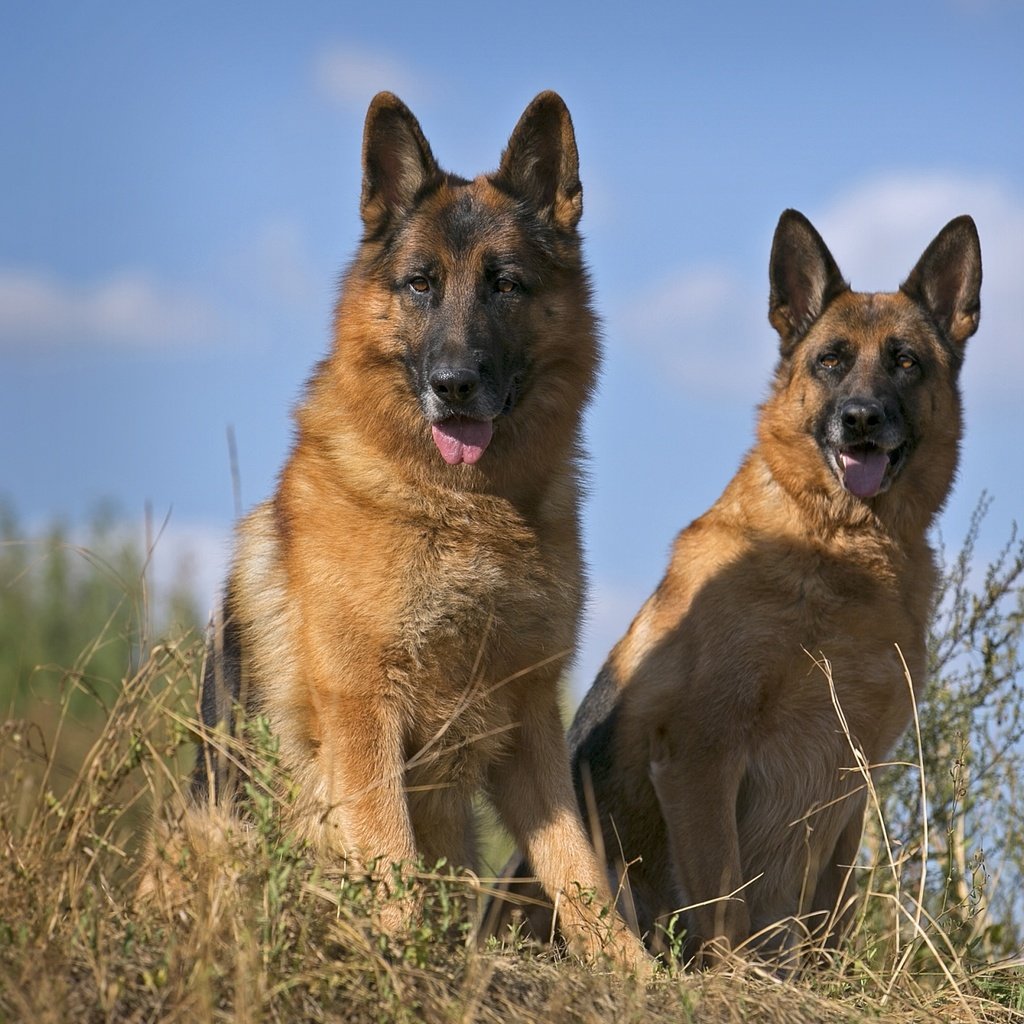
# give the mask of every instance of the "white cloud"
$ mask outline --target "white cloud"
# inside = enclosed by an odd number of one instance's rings
[[[420,101],[434,90],[426,80],[389,55],[339,44],[321,51],[314,59],[313,72],[315,85],[322,96],[344,108],[363,113],[375,93],[382,90],[388,90],[411,102],[410,97]]]
[[[0,269],[0,347],[11,348],[44,345],[58,346],[84,343],[145,348],[203,343],[215,340],[223,329],[219,317],[209,304],[187,291],[159,284],[144,272],[124,271],[96,284],[85,285],[59,280],[51,275],[13,268]]]
[[[231,551],[231,533],[223,528],[204,523],[176,523],[172,518],[155,538],[150,556],[147,579],[152,599],[159,610],[172,591],[183,587],[193,594],[202,618],[211,612],[224,582]],[[157,523],[154,528],[159,529],[161,524]]]
[[[303,309],[322,308],[331,295],[336,268],[320,268],[312,254],[308,235],[299,222],[283,218],[265,223],[254,235],[233,251],[225,262],[225,273],[235,281],[250,289],[254,284],[261,295],[269,295],[287,306]]]
[[[1019,325],[1024,322],[1024,292],[1019,283],[1020,268],[1024,265],[1024,199],[996,180],[938,173],[916,174],[905,173],[875,178],[840,196],[822,211],[807,211],[854,289],[894,291],[944,224],[959,214],[970,213],[978,225],[983,255],[982,325],[978,337],[972,341],[965,371],[965,389],[976,399],[1017,397],[1024,374],[1024,345],[1018,341]],[[683,269],[663,278],[655,288],[636,295],[609,317],[609,329],[657,358],[675,386],[685,393],[724,398],[761,393],[776,354],[766,319],[766,291],[763,278],[745,279],[728,269],[708,266]]]
[[[769,373],[777,352],[766,318],[763,282],[746,281],[725,268],[711,266],[680,270],[633,297],[622,309],[609,315],[609,332],[622,333],[626,345],[655,356],[671,379],[672,389],[691,396],[744,398],[759,394]]]
[[[1018,397],[1024,373],[1024,346],[1019,341],[1020,324],[1024,322],[1024,290],[1020,286],[1020,269],[1024,264],[1024,198],[1000,182],[990,179],[935,173],[931,174],[895,174],[877,178],[837,199],[815,222],[842,269],[856,289],[893,290],[905,278],[931,240],[951,218],[967,212],[974,218],[980,235],[983,261],[982,318],[979,333],[969,344],[969,354],[965,367],[965,392],[974,399]]]
[[[870,180],[839,198],[814,221],[855,288],[892,290],[904,278],[928,243],[951,218],[968,212],[976,221],[982,238],[983,253],[994,266],[987,268],[986,281],[1003,266],[1002,254],[1015,249],[1017,258],[1024,252],[1024,202],[996,181],[939,174],[894,174]]]

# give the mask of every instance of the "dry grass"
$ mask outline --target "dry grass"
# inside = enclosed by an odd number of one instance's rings
[[[139,904],[135,892],[154,806],[173,817],[192,758],[202,642],[193,634],[156,646],[114,614],[63,674],[51,669],[0,680],[11,716],[0,728],[0,1022],[143,1021],[546,1022],[834,1022],[877,1021],[1024,1022],[1024,969],[1020,957],[1023,864],[1016,794],[1021,783],[1020,656],[1024,646],[1024,545],[1014,537],[977,587],[970,582],[975,524],[960,557],[950,568],[938,616],[928,700],[889,773],[860,761],[858,771],[870,794],[868,827],[857,877],[859,897],[853,934],[838,952],[808,948],[799,966],[784,972],[738,957],[703,974],[664,966],[648,984],[515,941],[479,942],[475,929],[490,881],[450,872],[444,864],[414,876],[423,909],[407,933],[386,941],[375,926],[374,887],[321,864],[283,835],[277,820],[273,739],[259,722],[248,737],[265,757],[265,785],[252,791],[252,827],[243,841],[226,843],[211,864],[170,851],[183,894]],[[6,617],[13,637],[54,602],[24,598],[21,617]],[[19,547],[0,545],[9,579],[29,580]],[[117,681],[107,667],[114,653],[133,667]],[[75,602],[101,606],[90,589],[60,614],[72,615]],[[483,844],[500,850],[500,839],[491,831]],[[135,571],[127,563],[114,585]]]
[[[970,964],[900,881],[908,856],[883,843],[877,865],[863,869],[862,902],[855,934],[841,952],[814,957],[820,963],[781,975],[739,958],[702,975],[666,968],[645,985],[601,965],[585,965],[514,942],[480,944],[474,934],[481,881],[441,870],[420,873],[416,886],[424,895],[422,913],[408,933],[386,942],[374,927],[371,887],[321,867],[278,832],[272,800],[258,806],[246,846],[227,850],[216,870],[194,878],[187,901],[132,904],[151,802],[172,807],[192,742],[191,706],[203,657],[197,641],[155,646],[91,728],[71,720],[67,710],[85,682],[72,674],[45,730],[24,721],[7,721],[0,732],[0,1021],[319,1021],[536,1022],[929,1021],[1024,1021],[1024,980],[1017,965]],[[187,879],[197,865],[184,862],[180,872]]]

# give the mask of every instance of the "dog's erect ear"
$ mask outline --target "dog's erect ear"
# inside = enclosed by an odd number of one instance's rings
[[[980,293],[982,274],[980,243],[975,223],[970,216],[964,215],[951,220],[930,244],[902,286],[901,291],[931,313],[946,338],[961,346],[977,329],[980,318]]]
[[[545,218],[561,229],[568,230],[575,228],[582,214],[582,188],[579,177],[578,153],[570,114],[563,100],[555,92],[547,91],[539,94],[524,111],[510,138],[493,181],[495,185],[529,202]]]
[[[371,232],[380,228],[394,215],[409,210],[423,188],[443,175],[415,117],[398,97],[388,92],[379,92],[372,101],[366,116],[363,139],[363,179],[360,211],[365,226]]]
[[[798,211],[790,209],[783,212],[776,228],[771,251],[769,272],[770,282],[769,320],[780,336],[782,355],[788,356],[793,348],[836,296],[849,288],[828,248],[809,220]]]

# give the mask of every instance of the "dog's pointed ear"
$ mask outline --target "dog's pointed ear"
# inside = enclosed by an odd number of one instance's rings
[[[980,317],[980,293],[982,274],[980,242],[975,223],[970,216],[964,215],[951,220],[929,245],[901,287],[901,291],[927,310],[932,316],[945,336],[957,345],[962,345],[978,328]]]
[[[371,232],[381,228],[396,214],[408,211],[423,188],[441,177],[442,173],[415,117],[398,97],[388,92],[379,92],[372,101],[366,116],[363,139],[363,178],[360,211],[365,227]]]
[[[563,230],[576,228],[582,214],[582,188],[579,177],[578,153],[570,114],[563,100],[555,92],[547,91],[539,94],[525,110],[511,135],[497,171],[492,180],[495,185],[529,202],[544,218]]]
[[[783,211],[776,229],[771,250],[769,273],[770,283],[769,320],[780,336],[782,354],[786,357],[834,298],[849,287],[822,238],[807,218],[796,210]]]

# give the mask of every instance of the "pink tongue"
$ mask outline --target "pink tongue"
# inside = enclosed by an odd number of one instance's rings
[[[877,449],[860,451],[840,452],[840,458],[844,471],[844,486],[849,492],[862,499],[871,498],[878,493],[889,461],[888,454]]]
[[[474,464],[479,460],[490,441],[493,433],[493,426],[491,422],[454,417],[432,425],[433,439],[444,460],[452,466],[461,463]]]

